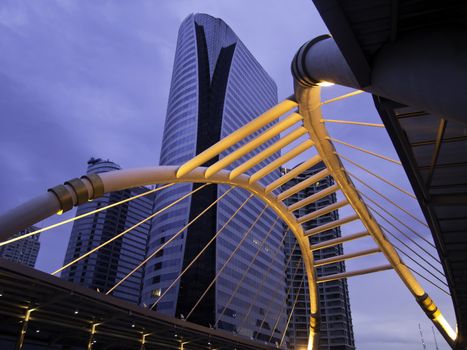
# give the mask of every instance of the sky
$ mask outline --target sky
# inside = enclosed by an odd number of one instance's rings
[[[278,0],[239,0],[115,1],[41,0],[33,1],[3,0],[0,4],[0,187],[0,213],[20,204],[51,187],[83,174],[89,157],[107,158],[127,168],[157,165],[167,102],[178,27],[187,14],[200,12],[219,17],[226,21],[277,83],[280,100],[293,93],[290,62],[297,49],[307,40],[328,32],[311,0],[296,0],[289,2]],[[435,349],[431,325],[392,270],[349,279],[354,330],[358,349],[422,349],[418,327],[420,322],[428,349]],[[363,130],[359,127],[329,125],[330,132],[335,137],[392,157],[398,158],[384,129]],[[363,94],[351,99],[330,105],[322,110],[326,118],[356,120],[380,123],[370,95]],[[36,268],[49,272],[62,265],[71,226],[41,235],[42,246]],[[338,146],[339,151],[360,162],[371,165],[371,169],[410,189],[402,168]],[[421,217],[418,203],[350,166],[352,171]],[[447,297],[429,285],[423,283],[451,323],[455,325],[451,303]],[[340,87],[330,87],[323,90],[323,99],[351,91]],[[429,231],[405,216],[404,221],[413,229],[429,238]],[[360,242],[346,247],[346,251],[358,250],[371,243]],[[359,229],[355,224],[342,229],[345,235]],[[449,349],[438,333],[439,349]],[[361,267],[358,261],[347,264],[349,270]],[[41,225],[56,222],[55,218],[44,221]],[[377,258],[369,258],[372,262],[383,263]],[[61,218],[74,216],[73,211]],[[395,215],[401,214],[388,206]]]

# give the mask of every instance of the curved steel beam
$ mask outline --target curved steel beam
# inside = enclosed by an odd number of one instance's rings
[[[82,186],[69,186],[70,181],[49,191],[48,196],[40,196],[0,217],[0,225],[10,228],[17,227],[19,222],[25,227],[37,222],[31,222],[39,217],[43,219],[63,210],[70,209],[70,203],[76,206],[86,200],[95,198],[96,193],[101,195],[140,186],[168,183],[211,183],[228,185],[245,189],[267,204],[288,226],[296,238],[301,251],[308,281],[310,299],[311,319],[310,349],[318,349],[318,311],[319,305],[315,271],[313,263],[313,258],[308,239],[304,234],[302,227],[295,217],[279,199],[271,192],[267,192],[263,186],[256,182],[250,183],[250,177],[242,174],[230,180],[230,171],[222,170],[205,178],[206,167],[198,167],[177,178],[178,166],[162,166],[155,167],[113,171],[98,174],[92,177],[84,176],[81,180]],[[18,230],[14,231],[1,230],[0,242],[6,239]],[[83,193],[85,187],[87,191],[86,197]],[[16,223],[10,222],[17,219]],[[78,194],[81,188],[82,194]],[[78,183],[75,178],[74,183]]]
[[[406,286],[413,295],[420,306],[438,329],[449,344],[453,348],[457,334],[449,325],[435,304],[422,287],[408,268],[403,262],[392,245],[386,238],[379,225],[368,209],[361,197],[359,195],[352,181],[347,175],[326,129],[322,121],[320,91],[320,86],[308,87],[296,86],[296,97],[299,104],[300,113],[304,118],[304,123],[310,134],[310,138],[315,142],[315,146],[329,171],[347,199],[356,212],[363,224],[374,239],[381,251],[385,256]]]

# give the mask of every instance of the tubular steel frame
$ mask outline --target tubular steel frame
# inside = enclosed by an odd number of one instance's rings
[[[418,282],[409,268],[405,265],[392,245],[386,237],[375,219],[360,196],[352,181],[345,171],[344,167],[337,154],[336,150],[322,121],[320,92],[321,88],[317,86],[306,87],[296,86],[296,97],[300,107],[300,112],[304,119],[305,127],[309,130],[311,139],[315,142],[315,146],[334,179],[368,231],[380,249],[408,289],[413,295],[420,306],[443,336],[451,347],[454,347],[456,334],[447,322],[433,301]]]
[[[50,190],[47,195],[40,196],[0,217],[0,229],[4,223],[10,231],[14,227],[27,226],[42,219],[108,193],[140,186],[160,184],[187,183],[223,184],[244,189],[261,200],[275,212],[287,225],[296,238],[302,255],[308,281],[310,309],[310,321],[308,349],[317,349],[319,340],[319,302],[317,284],[324,281],[317,279],[313,251],[323,248],[319,245],[310,245],[309,237],[300,224],[308,220],[296,218],[293,212],[302,205],[297,203],[287,207],[283,202],[288,196],[318,181],[323,177],[331,175],[336,183],[332,191],[324,190],[324,196],[341,189],[347,202],[331,205],[330,211],[349,203],[355,211],[355,216],[325,224],[321,230],[359,218],[368,231],[338,239],[336,244],[358,238],[371,236],[377,245],[375,249],[363,251],[341,259],[362,257],[372,253],[382,252],[389,262],[389,265],[337,274],[326,278],[339,279],[371,272],[394,269],[421,307],[450,345],[454,345],[456,336],[434,303],[399,256],[392,244],[387,240],[381,228],[360,196],[352,181],[346,172],[323,122],[319,86],[305,87],[296,86],[295,97],[287,99],[223,139],[181,166],[164,166],[107,172],[96,175],[87,175],[80,179],[71,180]],[[320,161],[324,162],[326,169],[312,177],[294,186],[297,191],[288,190],[277,194],[273,193],[282,184],[290,179],[287,174],[270,184],[263,186],[258,180],[272,171],[271,163],[265,166],[267,171],[260,170],[251,176],[243,173],[256,164],[251,159],[262,161],[281,149],[286,145],[307,134],[306,144],[300,151],[281,159],[289,160],[312,146],[316,148],[318,155],[303,163],[310,167]],[[292,113],[283,121],[273,125],[256,138],[207,168],[202,165],[253,133],[275,121],[281,116],[298,106],[300,114]],[[247,154],[282,131],[303,121],[304,123],[284,137],[231,171],[225,169],[232,162]],[[322,197],[318,193],[301,201],[304,206]],[[0,231],[0,240],[4,240],[14,232],[4,232]],[[299,165],[298,169],[307,170],[305,166]],[[298,171],[291,170],[295,177]],[[324,241],[323,246],[330,243]],[[275,165],[281,165],[279,160]],[[20,220],[19,224],[13,220]]]

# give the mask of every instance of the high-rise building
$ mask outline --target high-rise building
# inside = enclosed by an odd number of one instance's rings
[[[318,285],[318,290],[320,305],[320,350],[355,350],[348,288],[346,279],[323,283]],[[309,296],[306,280],[306,273],[301,262],[301,254],[295,238],[290,232],[286,232],[285,247],[286,260],[291,260],[287,268],[287,285],[291,286],[288,296],[288,313],[293,312],[288,329],[289,340],[288,349],[296,349],[307,348],[310,311]],[[308,187],[285,200],[287,206],[325,189],[335,183],[332,177],[328,176],[313,185]],[[336,194],[334,193],[293,212],[297,217],[305,215],[336,202]],[[302,224],[305,231],[340,218],[337,210]],[[310,177],[324,169],[324,164],[320,163],[284,185],[285,190]],[[345,271],[345,262],[338,262],[316,268],[318,277]],[[332,247],[319,250],[314,252],[314,260],[329,258],[343,253],[343,245],[337,245]],[[314,244],[341,236],[340,226],[311,237],[309,243]]]
[[[179,165],[190,159],[254,118],[277,103],[277,89],[274,82],[231,29],[222,20],[203,14],[195,14],[187,17],[181,25],[179,32],[160,159],[160,165]],[[267,210],[215,283],[190,316],[189,321],[224,329],[251,338],[274,343],[280,339],[284,330],[286,318],[285,301],[285,283],[283,255],[283,236],[281,224],[273,225],[276,217],[272,211]],[[143,302],[149,305],[157,301],[157,311],[180,317],[186,317],[202,295],[263,208],[264,204],[253,197],[227,226],[216,240],[168,292],[167,288],[230,217],[249,195],[246,191],[235,189],[167,246],[148,263],[143,292]],[[148,253],[153,252],[229,188],[223,185],[209,185],[155,219],[152,225]],[[155,210],[162,208],[198,186],[190,184],[182,184],[157,192]],[[250,262],[259,250],[258,256],[243,280],[241,288],[234,292]],[[269,182],[280,176],[280,171],[269,173],[265,180]],[[247,158],[242,158],[230,166],[236,167]],[[277,139],[273,139],[255,152],[259,152]],[[258,170],[262,163],[249,170],[249,174]],[[249,141],[259,134],[260,130],[242,143]],[[267,275],[266,280],[261,283],[262,275]],[[280,155],[274,154],[271,158],[275,159]],[[266,243],[259,249],[263,239]],[[212,164],[217,158],[204,165]],[[232,293],[235,297],[229,302]]]
[[[40,247],[39,234],[37,234],[9,244],[4,246],[0,247],[0,257],[11,261],[16,262],[32,267],[34,267],[36,262]],[[40,228],[32,226],[12,236],[12,238],[24,235],[31,232],[38,230]]]
[[[150,221],[148,221],[63,271],[61,275],[62,278],[102,292],[107,291],[126,275],[145,258]],[[154,197],[153,193],[149,194],[119,205],[74,221],[64,263],[66,264],[148,217],[152,212]],[[80,205],[77,210],[77,216],[135,196],[150,190],[144,186],[111,193],[89,202]],[[114,296],[133,303],[139,303],[141,296],[142,280],[144,271],[141,269],[136,272],[111,293]],[[87,174],[94,174],[121,169],[118,165],[108,160],[90,158],[88,162]]]

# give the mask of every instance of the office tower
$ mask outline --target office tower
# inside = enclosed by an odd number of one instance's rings
[[[195,14],[187,17],[181,25],[179,32],[160,159],[160,165],[179,165],[190,159],[254,118],[277,103],[277,89],[274,82],[235,34],[222,20],[203,14]],[[273,226],[276,216],[268,209],[213,286],[195,309],[188,320],[204,325],[208,325],[234,332],[247,337],[274,343],[280,339],[285,326],[285,282],[281,223]],[[143,294],[144,303],[150,305],[157,301],[156,311],[179,317],[187,316],[250,226],[263,209],[265,204],[254,198],[249,201],[215,241],[173,287],[166,292],[170,285],[249,195],[246,191],[235,189],[149,262],[146,272]],[[227,190],[227,185],[209,185],[155,219],[152,226],[148,252],[153,252],[212,202]],[[162,208],[198,186],[190,184],[182,184],[157,192],[155,210]],[[268,238],[232,301],[228,301],[247,266],[258,250],[260,243],[264,238]],[[273,181],[281,174],[277,170],[266,177],[266,182]],[[259,281],[269,266],[271,270],[262,286]],[[247,158],[242,158],[230,167],[236,167]],[[245,140],[242,144],[257,136],[262,130]],[[249,170],[249,174],[259,169],[259,165]],[[271,258],[276,247],[279,251]],[[271,158],[275,159],[280,155],[274,154]],[[216,159],[204,164],[211,165]],[[254,305],[249,307],[257,295]]]
[[[63,279],[105,292],[126,275],[145,258],[150,222],[148,221],[63,271],[61,275]],[[152,212],[154,197],[152,193],[75,221],[74,221],[64,263],[66,264],[148,217]],[[79,206],[76,213],[77,216],[135,196],[150,190],[144,186],[108,194]],[[144,271],[140,269],[117,288],[111,295],[133,303],[140,303],[142,280]],[[121,169],[118,165],[108,160],[90,158],[88,162],[87,174],[94,174]]]
[[[40,247],[39,234],[37,234],[12,243],[8,244],[4,246],[0,247],[0,257],[11,261],[20,263],[26,265],[30,267],[34,267],[36,262]],[[12,238],[24,235],[31,232],[38,230],[40,228],[33,226],[21,231],[13,236]]]
[[[320,350],[350,350],[355,348],[354,341],[347,281],[343,279],[324,283],[318,285],[321,318],[320,335]],[[297,349],[306,348],[308,338],[309,318],[309,294],[306,284],[300,285],[306,273],[301,262],[301,252],[292,233],[286,232],[285,251],[286,259],[290,258],[291,262],[287,269],[287,285],[292,286],[288,295],[289,315],[293,308],[293,314],[288,329],[289,342],[288,349]],[[329,176],[288,198],[285,203],[289,205],[320,191],[334,184],[333,178]],[[297,217],[305,215],[336,202],[336,193],[325,197],[294,212]],[[304,231],[340,218],[337,210],[302,224]],[[318,277],[346,271],[344,262],[338,262],[316,268]],[[320,163],[284,185],[284,190],[291,187],[324,169],[324,164]],[[329,258],[343,253],[342,244],[332,247],[316,251],[314,255],[314,260]],[[340,227],[319,234],[310,238],[312,244],[336,238],[341,236]]]

